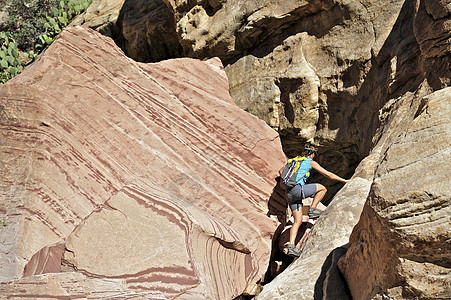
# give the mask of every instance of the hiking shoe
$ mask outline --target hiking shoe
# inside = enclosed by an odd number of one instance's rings
[[[310,218],[314,219],[319,217],[320,217],[320,216],[322,213],[323,212],[315,208],[310,208],[308,212],[309,219]]]
[[[295,257],[299,257],[301,254],[302,252],[303,251],[295,247],[288,247],[287,254],[288,256]]]

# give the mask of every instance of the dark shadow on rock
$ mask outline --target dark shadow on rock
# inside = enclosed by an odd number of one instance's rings
[[[319,124],[324,123],[323,119],[328,118],[328,126],[330,130],[337,130],[336,142],[356,144],[354,151],[356,157],[352,160],[358,163],[363,158],[367,156],[377,140],[373,139],[380,130],[382,123],[387,122],[380,117],[380,111],[391,99],[395,99],[408,93],[416,91],[424,79],[421,62],[421,51],[413,30],[413,24],[415,12],[414,2],[406,1],[400,11],[398,17],[384,43],[376,56],[372,57],[369,61],[354,61],[342,81],[345,86],[358,86],[357,81],[359,77],[358,73],[365,69],[366,64],[371,66],[366,75],[358,80],[364,80],[356,95],[348,94],[346,92],[334,93],[330,91],[324,91],[327,98],[327,110],[333,110],[333,114],[320,110],[320,117]]]
[[[277,176],[275,186],[268,202],[268,211],[267,215],[269,216],[273,215],[277,217],[280,223],[273,235],[271,251],[268,267],[263,280],[262,285],[266,284],[273,280],[276,276],[282,272],[293,262],[294,258],[287,255],[283,252],[285,243],[289,241],[289,233],[292,223],[288,218],[287,214],[288,210],[287,203],[285,197],[285,191],[280,183],[280,177]],[[300,227],[295,241],[297,245],[302,239],[305,240],[313,225],[313,224],[307,222],[303,222]]]
[[[290,257],[283,253],[283,252],[279,247],[279,238],[285,227],[281,223],[274,233],[271,250],[270,258],[267,270],[264,276],[263,280],[262,285],[266,284],[270,282],[279,274],[284,270],[293,262],[294,258]]]
[[[124,52],[129,57],[140,62],[156,62],[172,58],[183,57],[183,50],[177,38],[176,27],[173,14],[162,0],[153,0],[149,1],[135,0],[125,0],[119,14],[113,38],[115,42]]]
[[[283,249],[285,243],[289,241],[289,232],[292,224],[290,220],[284,225],[280,224],[274,233],[272,241],[272,245],[269,263],[268,267],[263,280],[262,285],[264,285],[270,282],[278,275],[284,271],[294,260],[294,258],[289,256],[284,253]],[[295,241],[297,245],[303,238],[304,242],[313,226],[313,224],[307,222],[303,222],[300,227]]]
[[[285,197],[285,191],[280,182],[280,177],[275,178],[275,186],[271,195],[268,201],[268,211],[267,216],[276,216],[278,220],[281,224],[285,225],[286,221],[287,211],[287,203]]]
[[[344,300],[351,300],[352,298],[351,294],[348,288],[346,281],[340,271],[339,272],[338,263],[339,259],[346,254],[347,249],[348,245],[346,244],[331,251],[324,263],[321,270],[321,273],[317,280],[315,284],[314,293],[314,300],[318,300],[327,299],[333,300],[337,299]]]
[[[223,57],[224,65],[232,64],[242,57],[249,54],[260,58],[265,56],[274,51],[275,48],[283,44],[284,40],[301,32],[306,32],[310,35],[320,38],[329,32],[335,26],[351,18],[348,7],[334,3],[333,1],[321,1],[323,3],[313,2],[292,11],[281,18],[280,17],[268,16],[248,25],[247,20],[243,20],[241,29],[235,32],[235,52],[240,54],[231,58]]]
[[[280,182],[280,176],[275,179],[275,186],[271,195],[268,201],[268,209],[267,216],[276,216],[280,224],[279,225],[273,235],[272,242],[270,258],[267,270],[263,279],[262,285],[263,284],[269,283],[275,276],[281,272],[280,269],[285,269],[294,259],[284,254],[279,247],[279,240],[280,236],[285,228],[287,221],[287,203],[285,197],[285,191]]]

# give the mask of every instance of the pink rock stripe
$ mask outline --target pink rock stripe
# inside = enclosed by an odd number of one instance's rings
[[[276,222],[266,216],[277,173],[285,160],[277,133],[266,126],[264,122],[238,108],[229,96],[227,78],[219,60],[176,59],[154,64],[141,64],[127,58],[111,40],[83,27],[75,27],[63,32],[42,57],[23,73],[0,88],[0,149],[2,165],[0,216],[12,224],[0,232],[5,243],[0,249],[0,279],[9,280],[23,276],[26,264],[26,275],[44,273],[49,267],[44,264],[50,246],[65,243],[67,250],[63,256],[63,271],[81,273],[80,280],[94,290],[103,292],[104,280],[112,280],[120,285],[121,293],[150,293],[171,298],[181,294],[224,299],[238,296],[247,285],[258,280],[265,272]],[[64,282],[66,277],[37,277]],[[21,278],[21,284],[26,284],[27,278]]]

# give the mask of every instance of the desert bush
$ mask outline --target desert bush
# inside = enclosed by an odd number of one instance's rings
[[[25,58],[25,62],[28,63],[34,59],[38,53],[44,50],[70,22],[76,15],[87,9],[93,0],[9,0],[7,10],[9,18],[8,21],[9,32],[0,32],[0,84],[4,83],[18,74],[23,70],[24,65],[21,56]]]
[[[0,82],[3,83],[15,76],[22,71],[23,68],[21,64],[21,61],[17,47],[17,43],[13,40],[12,34],[5,32],[0,32],[0,63],[1,69],[0,78]]]
[[[46,33],[47,30],[44,26],[46,20],[46,16],[50,14],[53,7],[57,7],[59,0],[9,0],[7,8],[8,16],[8,25],[9,31],[14,37],[19,49],[23,51],[26,51],[34,47],[34,45],[37,41],[39,36]]]
[[[36,44],[37,49],[45,44],[49,45],[52,43],[55,37],[61,32],[62,28],[66,27],[73,18],[78,14],[88,8],[92,1],[93,0],[60,0],[59,5],[51,8],[51,13],[46,16],[46,21],[43,26],[47,31],[39,36],[39,42],[42,44]]]

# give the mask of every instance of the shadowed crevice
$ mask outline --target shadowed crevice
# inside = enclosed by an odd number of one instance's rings
[[[340,247],[335,248],[328,256],[325,261],[322,267],[320,276],[318,278],[315,284],[314,295],[314,300],[329,299],[351,300],[352,298],[348,287],[346,281],[341,273],[338,268],[338,262],[340,258],[346,254],[347,248],[347,244]]]

